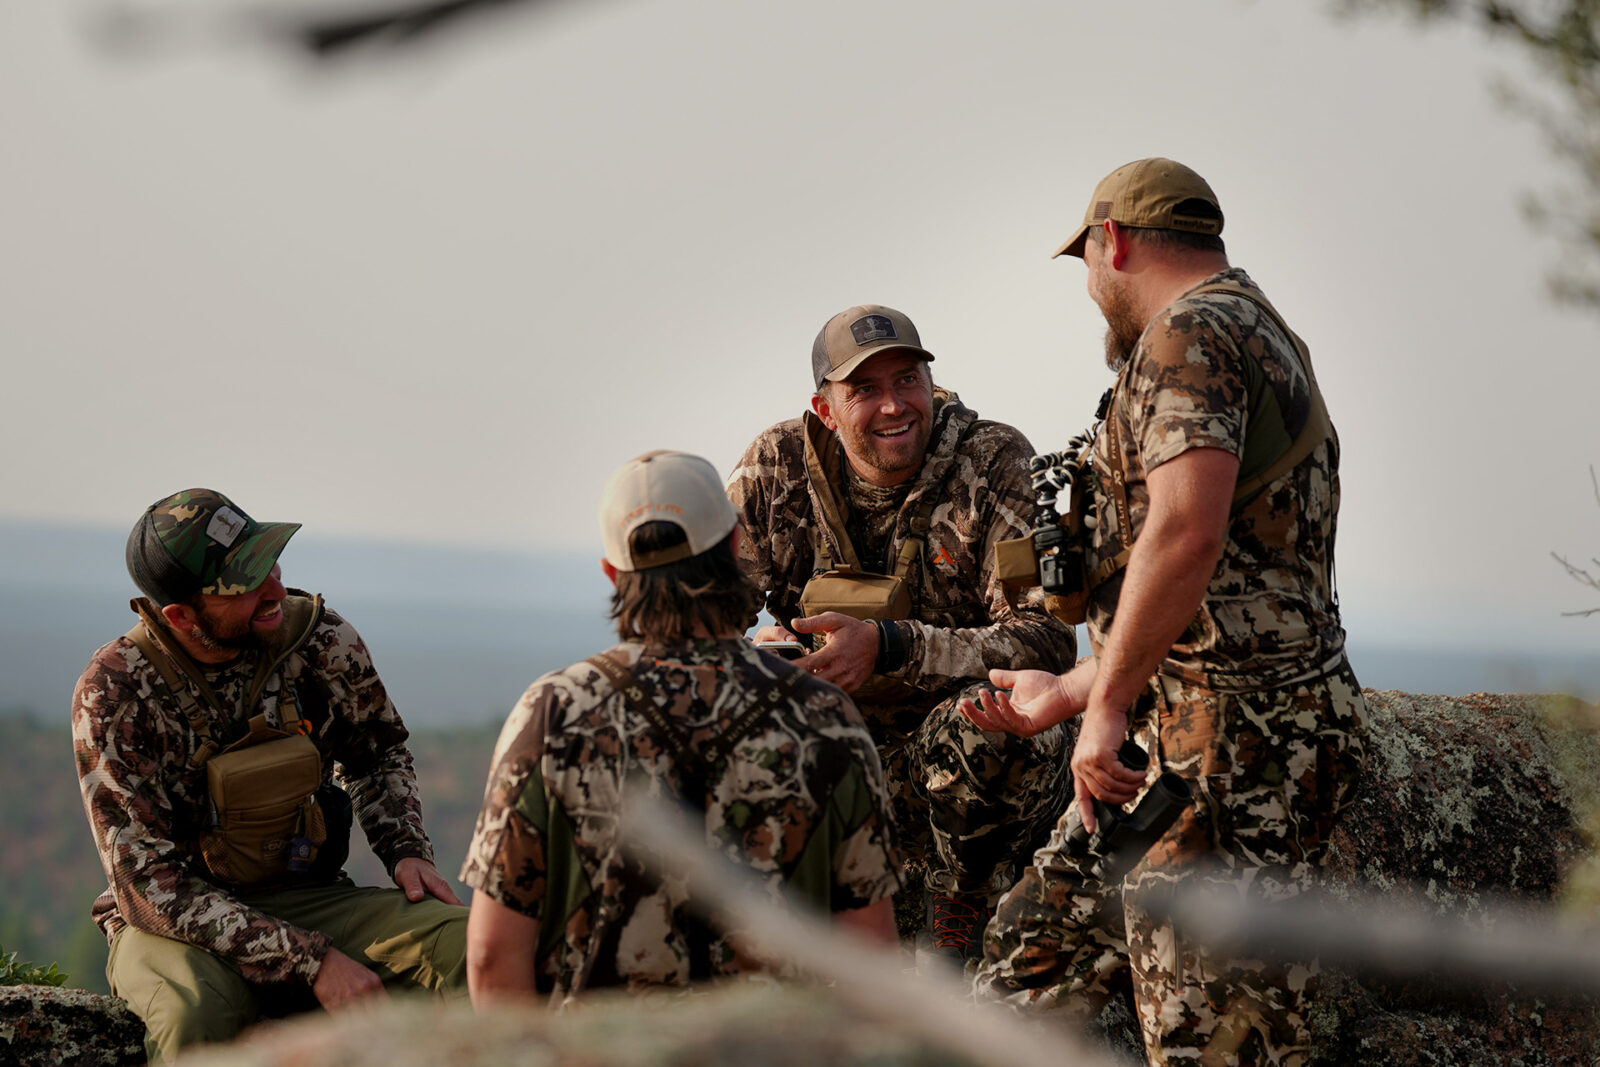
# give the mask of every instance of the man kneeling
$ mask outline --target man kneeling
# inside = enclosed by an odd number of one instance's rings
[[[728,934],[696,919],[683,879],[657,880],[617,847],[617,824],[624,781],[639,784],[638,793],[703,813],[706,845],[751,867],[790,901],[826,912],[886,943],[895,939],[890,899],[899,883],[881,763],[858,710],[841,690],[751,645],[741,636],[758,598],[736,560],[740,531],[715,469],[702,458],[678,452],[653,452],[630,462],[611,475],[600,508],[605,573],[615,586],[611,612],[622,644],[535,682],[513,709],[495,749],[484,804],[460,878],[475,889],[468,931],[468,979],[475,1005],[501,996],[540,993],[558,1003],[588,988],[679,986],[756,969]]]

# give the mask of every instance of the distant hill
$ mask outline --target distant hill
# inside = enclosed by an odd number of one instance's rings
[[[606,614],[611,589],[598,569],[598,554],[512,552],[319,539],[309,528],[296,535],[283,557],[285,582],[320,593],[360,630],[407,725],[422,728],[503,717],[527,685],[542,673],[572,663],[615,641]],[[132,626],[127,600],[137,594],[122,566],[125,531],[80,527],[0,523],[0,710],[26,711],[53,721],[65,721],[76,681],[93,650]]]

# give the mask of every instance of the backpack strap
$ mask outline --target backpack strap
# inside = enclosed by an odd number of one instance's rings
[[[1337,438],[1317,382],[1308,346],[1300,336],[1292,330],[1263,293],[1231,282],[1216,282],[1192,290],[1187,296],[1216,292],[1237,296],[1251,301],[1267,314],[1292,342],[1308,380],[1310,405],[1306,423],[1285,452],[1264,471],[1237,485],[1233,497],[1233,504],[1238,503],[1291,471],[1325,440]]]
[[[675,759],[696,774],[708,778],[719,775],[735,745],[747,735],[760,720],[776,710],[805,675],[798,671],[784,672],[762,688],[749,708],[724,730],[697,751],[679,725],[670,719],[647,694],[632,670],[606,655],[600,654],[584,660],[601,672],[635,712],[645,718],[665,740]]]
[[[838,562],[858,571],[862,569],[844,519],[845,503],[828,470],[829,463],[837,465],[842,461],[837,440],[814,414],[808,413],[802,417],[805,467],[809,484],[818,506],[818,517],[825,528],[819,537],[814,569],[818,571],[834,570]],[[832,544],[837,544],[842,561],[835,561]]]
[[[230,716],[199,665],[176,643],[148,597],[131,599],[130,606],[140,620],[126,634],[156,670],[188,724],[201,743],[189,760],[190,768],[199,769],[224,746],[212,735],[207,708],[218,717]],[[322,598],[295,591],[283,601],[285,621],[277,633],[283,635],[261,651],[241,712],[254,707],[273,672],[286,663],[301,662],[297,654],[322,616]],[[282,730],[305,733],[287,672],[279,701],[279,725]]]

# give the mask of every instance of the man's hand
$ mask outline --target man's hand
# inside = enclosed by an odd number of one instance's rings
[[[461,905],[460,901],[432,863],[419,857],[404,857],[396,864],[393,876],[395,884],[405,892],[408,900],[414,903],[423,900],[425,895],[430,895],[448,904]]]
[[[825,612],[815,616],[793,619],[791,629],[797,633],[826,635],[825,644],[817,651],[794,661],[797,665],[851,693],[871,676],[877,659],[879,638],[876,625],[836,612]]]
[[[1038,734],[1084,710],[1095,675],[1096,660],[1088,659],[1064,675],[1056,675],[1037,670],[1013,671],[996,669],[989,672],[990,682],[998,689],[981,691],[976,701],[970,698],[962,699],[957,709],[981,729],[1006,732],[1026,737]]]
[[[388,994],[377,974],[336,949],[330,947],[323,959],[311,990],[321,1006],[329,1012],[345,1009],[369,998],[387,998]]]
[[[780,626],[770,625],[759,628],[753,638],[754,643],[781,641],[798,641],[797,637],[790,631]]]
[[[1076,800],[1085,829],[1092,833],[1097,829],[1092,802],[1095,797],[1111,805],[1124,805],[1136,796],[1146,777],[1147,771],[1134,771],[1120,762],[1117,752],[1127,738],[1128,716],[1126,711],[1116,711],[1102,704],[1089,709],[1084,715],[1079,735],[1075,743],[1071,762]]]

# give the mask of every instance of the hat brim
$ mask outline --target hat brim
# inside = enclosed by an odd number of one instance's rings
[[[260,523],[253,535],[235,547],[229,554],[221,572],[211,585],[202,589],[202,593],[214,595],[236,595],[248,592],[260,585],[271,572],[288,541],[302,526],[297,523]]]
[[[829,381],[842,381],[868,360],[876,356],[895,351],[905,351],[913,353],[930,362],[934,360],[933,354],[918,346],[894,343],[860,352],[845,363],[829,372],[822,380]]]
[[[1065,255],[1070,255],[1079,258],[1083,258],[1088,232],[1092,228],[1091,224],[1085,223],[1063,244],[1052,254],[1052,259]]]

